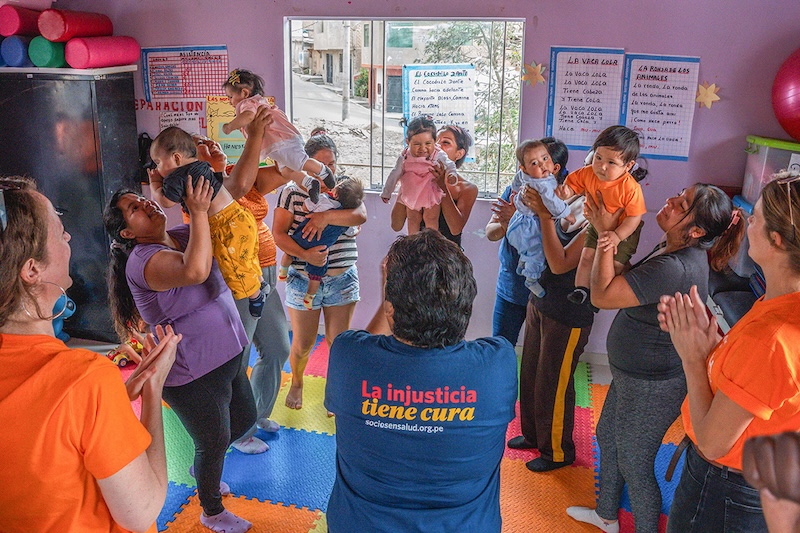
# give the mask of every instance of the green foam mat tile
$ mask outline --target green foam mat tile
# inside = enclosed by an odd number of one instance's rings
[[[576,407],[591,408],[591,403],[589,391],[589,386],[591,382],[589,366],[586,362],[579,362],[574,373],[574,383],[576,403]]]

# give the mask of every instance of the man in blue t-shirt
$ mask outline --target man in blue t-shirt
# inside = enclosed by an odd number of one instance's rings
[[[385,301],[365,331],[347,331],[339,335],[331,347],[325,405],[337,418],[337,474],[327,510],[328,531],[444,532],[459,531],[500,532],[501,524],[499,501],[499,475],[507,425],[513,418],[517,390],[516,355],[509,341],[498,337],[463,341],[477,290],[471,264],[460,249],[430,229],[397,240],[390,248],[386,261]]]

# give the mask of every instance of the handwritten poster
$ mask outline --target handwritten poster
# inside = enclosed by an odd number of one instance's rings
[[[638,54],[627,54],[625,60],[624,84],[626,88],[621,111],[621,122],[640,134],[641,140],[641,155],[655,159],[688,160],[689,149],[699,71],[700,57],[665,56]]]
[[[572,149],[589,149],[600,132],[607,127],[619,123],[619,115],[622,87],[621,81],[624,58],[624,49],[551,47],[546,134],[560,139]]]
[[[402,73],[403,93],[403,115],[408,120],[420,115],[430,115],[438,127],[449,124],[456,124],[474,135],[475,105],[475,84],[476,76],[474,66],[469,64],[414,64],[412,65],[403,65]],[[474,158],[473,147],[467,157],[468,162]]]
[[[219,95],[224,94],[222,87],[228,76],[228,61],[227,48],[224,44],[217,46],[199,46],[142,48],[142,70],[145,99],[149,102],[153,98],[203,98],[209,95]]]
[[[161,130],[173,126],[178,127],[190,133],[200,131],[200,111],[195,111],[191,112],[183,111],[174,112],[173,110],[168,112],[162,112],[159,117],[159,125]]]
[[[227,96],[206,96],[206,114],[207,136],[219,143],[223,151],[228,157],[229,163],[235,163],[242,153],[245,141],[243,134],[238,130],[234,130],[229,134],[225,134],[222,130],[222,125],[230,122],[234,119],[236,115],[234,107],[230,104]]]

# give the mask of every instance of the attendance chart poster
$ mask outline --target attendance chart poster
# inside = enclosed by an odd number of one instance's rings
[[[142,48],[142,72],[145,98],[148,103],[153,99],[198,98],[204,98],[209,95],[224,95],[222,87],[228,76],[228,60],[227,47],[223,45],[208,45],[206,46],[186,46]]]
[[[638,133],[641,139],[641,155],[655,159],[688,160],[700,61],[700,57],[667,56],[639,54],[628,54],[625,58],[624,84],[626,88],[621,108],[621,122]]]
[[[572,149],[586,150],[590,148],[598,134],[607,127],[619,123],[619,116],[622,88],[622,72],[624,61],[624,49],[573,47],[551,47],[546,134],[560,139]]]

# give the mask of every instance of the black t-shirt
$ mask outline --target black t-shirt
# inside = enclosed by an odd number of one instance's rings
[[[461,245],[461,238],[462,234],[453,235],[450,230],[445,218],[443,211],[440,211],[439,220],[439,231],[442,236],[454,243],[458,246],[463,249]],[[424,221],[422,221],[420,227],[422,229],[426,228]]]
[[[180,203],[183,207],[184,211],[188,212],[184,200],[186,193],[186,182],[187,176],[192,175],[192,186],[196,186],[198,180],[201,176],[206,178],[209,182],[213,189],[212,201],[223,185],[223,175],[220,173],[215,173],[210,165],[204,161],[198,160],[177,168],[171,172],[168,176],[163,179],[162,188],[162,194],[168,199],[173,202]]]
[[[620,310],[613,321],[607,337],[607,348],[610,366],[640,379],[662,380],[680,376],[683,371],[681,361],[671,341],[669,334],[660,330],[657,319],[657,305],[661,296],[667,294],[688,293],[692,285],[697,285],[700,298],[705,302],[708,291],[709,266],[706,251],[696,247],[685,248],[668,254],[652,256],[660,247],[656,248],[650,255],[623,275],[635,294],[641,305]]]
[[[557,275],[552,273],[548,266],[540,277],[539,282],[546,292],[545,296],[541,299],[531,294],[531,301],[540,313],[564,325],[575,328],[584,328],[592,325],[594,318],[594,313],[585,305],[576,305],[569,302],[565,297],[574,289],[576,269]],[[557,234],[562,246],[566,246],[576,236],[579,231],[565,233],[562,229],[559,221],[555,221]]]

